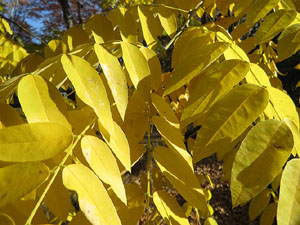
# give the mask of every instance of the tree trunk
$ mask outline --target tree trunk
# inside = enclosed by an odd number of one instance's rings
[[[65,21],[67,28],[68,29],[73,26],[74,26],[74,19],[71,12],[68,2],[68,0],[58,0],[62,8],[64,21]]]

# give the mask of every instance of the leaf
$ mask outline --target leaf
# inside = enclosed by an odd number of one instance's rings
[[[284,92],[273,87],[267,87],[269,94],[270,101],[267,107],[264,112],[266,114],[267,118],[274,118],[279,119],[290,118],[295,124],[299,129],[299,117],[297,112],[296,107],[291,98],[286,94]],[[285,110],[288,109],[290,110]]]
[[[279,2],[279,0],[255,0],[253,2],[248,10],[248,14],[246,18],[246,22],[249,27],[253,26],[256,22],[262,18],[268,13],[269,13],[271,9],[275,7]]]
[[[190,80],[196,76],[204,69],[217,59],[229,46],[231,44],[223,42],[219,42],[221,43],[216,43],[207,45],[200,49],[196,49],[192,52],[191,57],[185,58],[179,65],[175,67],[171,77],[167,81],[164,93],[164,96],[171,93],[190,81]]]
[[[233,43],[232,43],[228,49],[224,52],[224,56],[226,60],[234,59],[238,59],[243,60],[249,62],[250,62],[250,61],[247,55],[244,50],[240,48],[237,44]]]
[[[268,205],[271,199],[271,194],[269,189],[268,188],[264,190],[254,198],[251,201],[249,207],[249,217],[251,221],[252,221],[260,215]]]
[[[257,85],[264,86],[268,87],[271,86],[270,80],[269,79],[266,73],[259,65],[252,63],[250,63],[250,69],[248,73],[246,75],[245,79],[247,83],[255,84]]]
[[[191,91],[189,100],[186,104],[181,117],[181,122],[183,128],[200,116],[206,113],[213,104],[223,95],[230,90],[241,81],[249,70],[249,63],[245,61],[237,60],[226,60],[219,64],[214,67],[205,74],[202,79],[197,82]]]
[[[294,148],[295,148],[298,155],[300,155],[300,133],[298,128],[294,122],[290,119],[289,118],[285,118],[284,117],[283,122],[285,122],[288,127],[289,127],[293,134],[294,144]]]
[[[299,0],[291,0],[294,4],[298,12],[300,13],[300,5],[299,2],[300,4]]]
[[[0,225],[15,225],[15,223],[13,219],[8,215],[4,213],[0,213]]]
[[[85,23],[86,27],[86,30],[93,35],[94,39],[96,44],[103,43],[108,42],[106,41],[114,40],[114,33],[112,25],[110,21],[102,14],[97,14],[89,18],[89,20]]]
[[[162,81],[161,74],[162,73],[161,69],[161,65],[158,57],[156,53],[152,50],[148,48],[142,46],[139,50],[140,50],[146,59],[151,73],[151,88],[155,90],[158,90],[160,86]]]
[[[280,184],[280,193],[279,197],[277,215],[277,219],[278,225],[296,225],[300,223],[300,218],[298,213],[300,209],[300,195],[299,191],[300,177],[300,159],[291,159],[287,164],[283,171],[283,172]]]
[[[22,197],[26,195],[35,189],[47,179],[49,175],[49,168],[44,164],[40,162],[27,162],[23,163],[18,163],[8,166],[0,168],[0,207],[10,203],[10,205]]]
[[[0,129],[0,160],[8,162],[16,162],[37,161],[44,160],[52,157],[63,151],[72,143],[73,137],[71,131],[61,125],[52,123],[34,123],[32,124],[26,124],[14,126],[9,127]]]
[[[62,40],[68,47],[71,52],[75,47],[76,47],[82,44],[88,43],[89,42],[89,38],[86,32],[79,26],[73,26],[62,36]]]
[[[86,167],[82,165],[78,164],[69,165],[63,169],[63,183],[66,188],[77,192],[79,200],[79,205],[81,209],[89,221],[94,225],[101,225],[110,224],[121,225],[121,223],[114,206],[106,190],[101,182],[93,172]]]
[[[6,99],[8,99],[9,96],[12,95],[16,88],[20,79],[25,75],[20,75],[13,77],[11,79],[4,81],[6,82],[0,83],[0,101],[1,103],[5,103]]]
[[[162,26],[166,32],[170,37],[173,37],[177,30],[177,22],[176,17],[177,15],[174,10],[169,9],[162,5],[160,5],[158,11],[158,17],[160,21]]]
[[[128,102],[128,91],[127,84],[126,75],[121,66],[118,60],[114,55],[109,52],[101,45],[95,44],[94,47],[96,54],[106,78],[112,94],[116,103],[117,108],[123,120],[124,120],[125,113]]]
[[[171,125],[179,129],[180,127],[178,119],[168,103],[160,96],[154,93],[151,96],[152,103],[155,108],[160,115],[162,117]]]
[[[146,200],[145,196],[143,192],[138,185],[133,183],[134,184],[126,184],[125,186],[127,201],[127,206],[119,200],[119,198],[113,193],[109,191],[110,196],[115,206],[120,219],[123,225],[136,225],[140,219],[143,214]]]
[[[193,163],[197,162],[202,159],[211,155],[216,152],[217,154],[226,154],[232,147],[233,149],[234,140],[239,137],[264,110],[268,102],[268,94],[267,90],[258,86],[250,84],[245,84],[234,88],[216,102],[209,110],[206,118],[201,125],[201,127],[197,134],[197,137],[192,151],[193,153]]]
[[[264,22],[262,22],[259,28],[256,33],[254,40],[255,45],[263,43],[269,41],[273,38],[278,34],[294,20],[297,14],[295,10],[289,9],[290,10],[283,9],[282,10],[278,10],[264,18]]]
[[[151,72],[148,65],[147,61],[143,54],[141,53],[137,47],[131,44],[126,42],[122,42],[121,44],[122,52],[122,56],[127,70],[130,76],[130,78],[135,88],[137,89],[141,87],[142,91],[148,92],[148,89],[150,92],[150,86],[149,81]]]
[[[108,147],[103,141],[96,137],[87,135],[82,138],[81,143],[82,152],[85,158],[91,167],[101,180],[107,184],[111,185],[112,189],[121,200],[123,202],[127,205],[126,195],[124,187],[119,169],[116,160],[111,151]]]
[[[215,219],[211,218],[213,217],[210,217],[206,218],[206,219],[204,223],[204,225],[218,225],[218,224]]]
[[[0,109],[1,107],[0,116],[0,129],[6,127],[22,124],[23,122],[21,118],[15,109],[9,105],[8,104],[0,103]]]
[[[268,205],[268,206],[263,212],[260,218],[260,225],[272,225],[276,216],[277,207],[277,203],[272,203]]]
[[[298,49],[300,49],[300,23],[296,23],[298,24],[294,24],[284,29],[280,35],[278,39],[278,44],[277,48],[278,52],[278,57],[279,61],[285,60],[286,59],[293,55],[293,54],[297,52]]]
[[[194,174],[193,170],[183,157],[175,152],[167,148],[159,146],[153,150],[153,156],[157,164],[164,175],[184,198],[187,201],[193,206],[204,212],[208,210],[204,193],[198,180]]]
[[[187,151],[185,145],[183,141],[183,137],[180,130],[177,128],[168,123],[164,118],[156,116],[152,116],[152,120],[163,139],[170,149],[170,151],[173,151],[173,149],[183,157],[192,169],[193,169],[193,165],[191,156]]]
[[[176,225],[189,225],[189,222],[184,213],[182,209],[179,205],[174,198],[173,198],[167,193],[163,191],[159,190],[153,193],[153,200],[155,205],[163,219],[169,224]]]
[[[66,44],[59,40],[52,40],[48,42],[48,43],[44,48],[44,53],[45,59],[62,54],[66,54],[68,50],[67,48],[68,48]]]
[[[284,123],[277,120],[265,120],[267,121],[260,122],[250,130],[246,137],[243,141],[239,150],[236,155],[232,170],[231,181],[231,194],[233,207],[247,202],[258,194],[269,185],[281,170],[282,167],[290,155],[294,144],[293,141],[293,136],[288,126]]]
[[[18,97],[24,113],[28,122],[30,123],[47,122],[56,123],[66,127],[66,128],[71,129],[71,126],[67,119],[67,107],[60,93],[51,83],[44,80],[41,76],[37,75],[27,75],[20,80],[18,87]]]
[[[74,87],[75,87],[76,93],[82,101],[93,108],[101,123],[107,131],[113,134],[114,132],[114,127],[110,105],[104,85],[96,71],[92,68],[88,62],[81,58],[77,56],[72,56],[62,55],[61,60],[63,67]]]

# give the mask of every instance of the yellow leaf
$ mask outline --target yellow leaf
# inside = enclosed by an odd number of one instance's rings
[[[209,217],[205,220],[204,225],[218,225],[218,224],[215,219],[211,218],[213,217]]]
[[[184,58],[179,65],[175,67],[171,77],[167,81],[164,93],[164,96],[171,93],[190,81],[190,80],[196,76],[204,69],[216,60],[228,48],[230,44],[223,42],[218,43],[210,44],[203,47],[199,49],[195,49],[190,55],[190,57]]]
[[[8,215],[4,213],[0,213],[0,225],[15,225],[15,223],[13,219]]]
[[[20,80],[18,87],[18,97],[24,113],[28,122],[30,123],[47,122],[56,123],[66,127],[66,128],[71,129],[71,125],[69,123],[67,119],[67,107],[60,93],[51,83],[44,80],[41,76],[37,75],[27,75]]]
[[[277,203],[272,203],[267,206],[267,207],[263,212],[260,218],[260,220],[259,224],[262,225],[272,225],[276,216],[277,208]]]
[[[64,168],[63,173],[63,183],[66,188],[77,192],[79,200],[79,205],[81,209],[89,221],[94,225],[104,225],[108,224],[121,225],[121,223],[114,206],[106,190],[101,182],[95,174],[91,170],[84,166],[79,164],[72,164]]]
[[[250,61],[247,55],[237,44],[233,43],[232,43],[228,49],[224,52],[224,56],[226,60],[234,59],[238,59],[243,60],[249,62],[250,62]]]
[[[282,31],[285,28],[294,20],[297,14],[295,10],[291,10],[281,9],[283,10],[278,10],[264,18],[264,20],[261,24],[255,35],[254,40],[255,45],[263,43],[269,41]]]
[[[109,52],[101,45],[95,44],[94,47],[96,54],[106,78],[112,94],[114,99],[116,103],[117,108],[123,120],[124,120],[125,112],[128,102],[128,90],[127,86],[126,75],[121,66],[117,58]]]
[[[246,75],[245,79],[247,83],[254,84],[262,86],[270,87],[271,85],[270,81],[266,73],[259,65],[252,63],[250,63],[250,69],[248,73]]]
[[[91,224],[84,215],[82,211],[79,211],[75,214],[77,215],[73,218],[72,219],[70,223],[68,224],[71,225],[91,225]]]
[[[176,33],[177,29],[177,22],[176,17],[177,19],[177,14],[175,11],[165,7],[166,6],[160,5],[158,11],[158,16],[162,26],[168,35],[171,37]]]
[[[200,49],[205,46],[205,45],[210,44],[214,41],[214,33],[212,32],[204,32],[202,29],[198,28],[192,28],[182,33],[183,34],[179,36],[179,38],[175,41],[174,48],[172,55],[172,68],[176,68],[184,59],[192,57],[194,49]],[[188,45],[186,44],[189,43]]]
[[[87,135],[82,138],[81,143],[82,152],[85,158],[91,167],[101,180],[105,183],[111,185],[112,189],[120,199],[123,203],[127,204],[126,195],[124,187],[119,169],[116,160],[111,151],[108,147],[103,141],[96,137]]]
[[[249,217],[251,221],[252,221],[261,214],[268,205],[271,199],[271,194],[269,189],[268,188],[264,190],[254,198],[251,201],[249,207]]]
[[[269,91],[269,96],[270,100],[268,105],[264,112],[266,114],[267,118],[271,118],[281,119],[288,118],[292,120],[299,129],[299,117],[295,105],[290,97],[282,91],[272,87],[267,87],[268,93]]]
[[[192,151],[193,153],[193,161],[194,163],[216,152],[218,154],[224,154],[228,152],[234,143],[234,140],[240,136],[247,128],[264,110],[268,102],[268,94],[267,90],[256,85],[250,84],[245,84],[234,88],[216,102],[209,110],[206,118],[203,122],[199,131],[198,131],[196,140]]]
[[[78,135],[83,131],[85,127],[92,123],[92,122],[96,117],[95,113],[92,111],[94,110],[87,106],[79,110],[76,110],[68,111],[68,115],[70,123],[72,126],[72,130],[73,134]]]
[[[37,161],[44,160],[52,157],[63,151],[72,143],[73,137],[71,131],[61,125],[52,123],[34,123],[32,124],[26,124],[14,126],[9,127],[0,129],[0,160],[8,162],[16,162]]]
[[[272,189],[274,192],[277,191],[278,187],[279,188],[282,175],[282,172],[284,171],[281,170],[274,179],[271,184]]]
[[[300,223],[299,211],[300,209],[300,194],[299,190],[300,178],[300,159],[293,159],[288,162],[283,172],[280,184],[280,193],[279,197],[277,215],[277,219],[278,225],[296,225]]]
[[[190,224],[184,213],[182,209],[179,205],[174,198],[173,198],[167,193],[163,191],[159,190],[153,193],[153,200],[155,205],[163,219],[169,224],[176,225],[188,225]]]
[[[13,35],[13,33],[9,24],[4,18],[1,18],[1,22],[3,25],[7,33],[10,33],[8,34]]]
[[[300,1],[298,0],[291,0],[294,4],[298,12],[300,12]]]
[[[160,115],[162,117],[171,125],[179,129],[180,127],[178,119],[168,103],[160,96],[154,93],[154,94],[151,95],[151,98],[153,106],[155,107],[157,111]]]
[[[62,40],[68,47],[71,52],[75,47],[76,47],[82,44],[89,42],[89,38],[87,34],[81,27],[77,26],[73,26],[62,36]]]
[[[126,184],[125,186],[127,201],[127,206],[122,202],[119,199],[116,195],[110,191],[109,192],[111,198],[115,206],[120,219],[123,225],[136,225],[140,219],[144,211],[145,203],[145,196],[143,192],[138,185],[133,183],[134,184]]]
[[[139,50],[142,52],[148,63],[151,74],[151,88],[155,90],[158,90],[161,84],[162,80],[161,73],[162,73],[161,69],[161,65],[158,57],[156,53],[152,50],[148,48],[142,46]]]
[[[190,154],[187,151],[185,145],[183,141],[183,137],[180,130],[177,128],[168,123],[164,118],[156,116],[152,116],[152,120],[163,139],[166,143],[170,149],[169,151],[173,151],[180,154],[188,164],[191,168],[193,170],[192,158]]]
[[[89,18],[89,19],[86,23],[86,30],[87,32],[92,34],[94,38],[94,39],[97,44],[102,43],[109,41],[114,40],[114,33],[112,25],[110,21],[102,14],[98,14]]]
[[[187,201],[193,206],[197,208],[202,211],[208,211],[207,207],[206,200],[204,193],[199,183],[197,178],[194,174],[193,170],[187,162],[181,155],[176,153],[176,152],[164,147],[159,146],[153,150],[153,156],[157,164],[164,175],[184,198]]]
[[[256,22],[262,18],[268,13],[269,13],[271,9],[275,7],[279,2],[279,0],[254,0],[256,1],[251,1],[252,3],[249,9],[248,8],[248,13],[246,18],[246,22],[249,27],[253,26]]]
[[[1,207],[9,203],[11,204],[13,203],[22,197],[26,195],[35,189],[47,179],[49,175],[49,168],[44,164],[40,162],[27,162],[23,163],[17,163],[6,167],[0,168],[0,181],[1,179],[0,188],[0,207]]]
[[[81,58],[76,56],[71,56],[63,55],[61,59],[62,64],[64,69],[73,85],[75,87],[76,93],[82,101],[93,108],[101,123],[105,130],[113,134],[114,132],[114,127],[110,105],[106,91],[103,83],[95,69],[92,68],[88,62]]]
[[[186,104],[183,112],[181,118],[181,123],[182,127],[186,127],[190,123],[197,119],[200,116],[204,116],[212,105],[223,95],[230,90],[241,81],[249,70],[249,63],[245,61],[237,60],[227,60],[215,66],[211,69],[206,72],[203,78],[197,81],[190,94],[190,98]]]
[[[14,108],[7,104],[0,103],[0,109],[1,107],[0,116],[0,129],[6,127],[22,124],[23,122],[21,118],[17,112]]]
[[[278,47],[277,45],[278,53],[278,57],[279,61],[285,60],[286,59],[293,55],[293,54],[297,52],[298,49],[300,49],[300,23],[298,23],[290,26],[283,30],[283,31],[279,37],[278,40]]]
[[[20,80],[24,75],[18,75],[2,83],[0,83],[0,102],[3,103],[7,100],[10,95],[14,92]]]
[[[150,85],[151,87],[150,78],[151,72],[148,63],[146,59],[142,53],[137,47],[127,42],[122,42],[121,44],[122,52],[122,56],[127,70],[130,76],[130,78],[135,88],[137,89],[141,88],[143,92],[148,92],[144,94],[149,95],[148,90],[150,91]]]
[[[288,127],[289,127],[293,134],[294,143],[294,147],[298,155],[300,155],[300,133],[298,128],[294,122],[290,119],[289,118],[285,118],[284,117],[283,122],[285,122]]]
[[[233,207],[246,203],[268,186],[281,170],[282,167],[290,155],[294,144],[292,133],[287,125],[277,120],[265,120],[267,121],[260,122],[249,131],[246,137],[243,141],[239,150],[236,155],[232,170],[231,181],[231,194]]]
[[[48,59],[48,58],[62,54],[66,54],[68,48],[66,44],[59,40],[52,40],[48,42],[48,43],[44,48],[44,54],[46,59]]]

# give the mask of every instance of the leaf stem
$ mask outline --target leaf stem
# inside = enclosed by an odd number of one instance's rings
[[[147,214],[146,221],[147,219],[147,224],[149,224],[150,208],[151,189],[151,164],[152,160],[151,143],[151,132],[150,115],[150,102],[148,106],[149,119],[148,123],[147,140]]]
[[[39,199],[31,213],[26,222],[25,225],[31,225],[32,220],[37,211],[46,195],[51,186],[59,172],[66,162],[68,158],[71,154],[73,150],[81,138],[92,125],[95,122],[96,118],[89,124],[85,128],[81,133],[81,134],[75,137],[75,140],[71,147],[67,150],[67,153],[55,170],[53,173],[53,175],[50,180]]]
[[[170,42],[166,45],[165,50],[169,49],[170,47],[174,42],[181,34],[185,29],[188,25],[190,21],[195,14],[198,9],[203,5],[203,1],[200,1],[189,13],[188,19],[186,21],[181,27],[174,37],[170,40]]]

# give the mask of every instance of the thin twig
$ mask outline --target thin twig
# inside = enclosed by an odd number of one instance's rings
[[[166,44],[165,50],[169,49],[170,47],[174,42],[181,34],[185,29],[188,25],[190,21],[195,14],[198,9],[203,5],[203,1],[200,1],[189,13],[188,19],[186,21],[179,30],[176,34],[170,41],[167,45]]]
[[[0,13],[0,17],[6,20],[11,23],[12,23],[18,27],[22,30],[34,37],[36,39],[40,41],[43,45],[47,45],[47,43],[46,43],[41,39],[30,31],[21,25],[14,21],[1,14]]]

